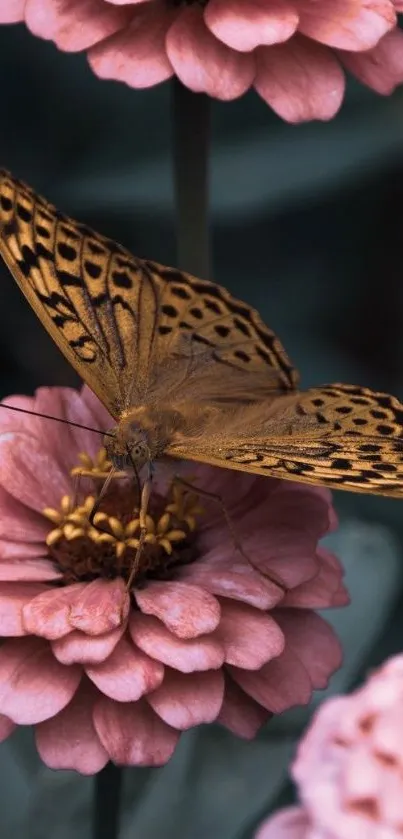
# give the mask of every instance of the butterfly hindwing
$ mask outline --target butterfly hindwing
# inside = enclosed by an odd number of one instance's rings
[[[168,450],[173,457],[185,457],[183,450],[188,447],[187,458],[232,469],[353,491],[396,496],[403,496],[403,404],[390,395],[351,385],[334,384],[297,393],[281,406],[281,396],[278,400],[278,413],[273,412],[273,403],[266,402],[266,423],[264,419],[264,401],[253,418],[253,407],[243,409],[240,418],[229,417],[221,433],[219,427],[211,429],[210,438],[202,445],[196,440],[191,447],[179,440]],[[261,416],[260,425],[257,417],[258,412]]]

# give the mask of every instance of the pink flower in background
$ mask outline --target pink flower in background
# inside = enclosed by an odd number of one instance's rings
[[[381,94],[390,94],[403,79],[403,33],[397,29],[397,12],[403,11],[403,0],[209,0],[205,2],[181,3],[174,0],[146,0],[132,3],[122,0],[0,0],[0,23],[24,21],[35,35],[54,41],[60,49],[73,52],[87,50],[90,66],[99,77],[122,81],[135,88],[146,88],[167,80],[175,74],[189,89],[223,100],[233,100],[253,86],[264,100],[285,120],[295,122],[317,119],[327,120],[335,115],[343,99],[345,84],[344,67],[361,81]]]
[[[390,659],[370,677],[364,686],[348,696],[327,700],[316,714],[310,727],[300,743],[291,774],[297,784],[302,806],[287,808],[267,820],[258,831],[255,839],[401,839],[403,828],[403,654]]]
[[[181,732],[198,724],[217,721],[242,737],[252,738],[269,715],[310,700],[313,689],[325,687],[331,674],[340,664],[340,648],[332,630],[313,609],[346,604],[340,563],[328,552],[317,547],[318,539],[336,522],[328,491],[192,464],[192,484],[221,496],[249,561],[236,549],[218,503],[187,492],[165,474],[156,475],[149,510],[147,541],[129,593],[127,585],[138,543],[137,488],[125,475],[112,482],[93,527],[88,518],[108,465],[97,433],[2,409],[0,415],[0,633],[4,640],[0,648],[0,739],[5,739],[16,725],[35,725],[38,749],[44,761],[53,768],[72,768],[89,775],[100,770],[109,759],[121,765],[161,765],[171,757]],[[105,430],[112,421],[87,387],[81,393],[65,388],[42,388],[32,397],[12,397],[5,402]],[[78,490],[71,472],[80,458],[85,473]]]

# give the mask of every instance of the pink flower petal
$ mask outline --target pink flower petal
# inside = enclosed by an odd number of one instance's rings
[[[2,514],[0,518],[0,539],[20,541],[24,547],[30,541],[37,543],[44,555],[44,541],[50,529],[50,522],[41,515],[28,508],[25,504],[18,501],[0,485],[0,507]],[[2,480],[3,470],[3,464],[1,464],[0,473],[0,481]],[[7,481],[7,475],[3,476]]]
[[[303,608],[326,608],[334,605],[334,598],[337,597],[338,605],[347,605],[349,601],[349,595],[342,582],[343,569],[336,559],[326,550],[322,549],[317,551],[318,564],[318,574],[312,579],[287,592],[281,603],[281,607],[288,606]]]
[[[1,714],[0,715],[0,742],[2,742],[10,736],[16,728],[16,724],[7,717]]]
[[[134,594],[138,605],[142,612],[156,616],[165,624],[167,628],[180,638],[185,639],[194,638],[213,631],[218,625],[220,618],[220,607],[217,599],[199,587],[180,582],[153,582],[142,590],[135,590]]]
[[[56,570],[52,563],[44,559],[42,560],[39,559],[35,560],[16,560],[8,562],[2,562],[0,559],[0,581],[41,581],[45,582],[59,579],[63,575]]]
[[[166,7],[163,2],[155,2],[144,2],[131,9],[132,19],[130,24],[121,31],[89,50],[88,55],[90,66],[99,77],[119,80],[135,88],[147,88],[166,80],[174,74],[165,50],[165,36],[170,23],[175,15],[175,11]]]
[[[284,596],[284,590],[268,579],[263,578],[262,575],[246,564],[246,560],[238,561],[231,552],[231,560],[226,560],[223,549],[219,547],[209,553],[202,561],[193,563],[178,570],[177,578],[196,584],[213,594],[242,601],[263,610],[273,608]]]
[[[119,704],[102,696],[95,705],[93,718],[95,727],[101,742],[114,763],[124,766],[161,766],[169,760],[173,753],[179,737],[179,733],[164,723],[151,709],[144,701],[129,703]]]
[[[125,631],[125,626],[123,625],[105,634],[94,637],[92,637],[77,630],[71,632],[66,636],[52,642],[52,649],[55,656],[62,664],[69,665],[74,663],[91,664],[96,664],[105,660],[113,651]]]
[[[31,401],[30,409],[84,425],[94,429],[94,431],[67,425],[63,425],[40,418],[29,417],[30,421],[29,426],[26,430],[40,439],[46,440],[46,447],[55,459],[63,471],[69,472],[73,466],[77,466],[77,453],[83,451],[94,457],[99,451],[101,439],[96,430],[104,431],[111,427],[114,423],[111,417],[98,400],[94,401],[86,397],[86,386],[80,391],[68,387],[58,388],[43,387],[36,390],[34,397]],[[11,399],[7,398],[7,404]],[[14,396],[13,402],[17,401]]]
[[[339,591],[334,594],[332,600],[332,608],[342,607],[350,603],[350,598],[343,586]]]
[[[23,621],[26,631],[43,637],[49,640],[60,638],[69,633],[72,629],[70,618],[71,605],[80,590],[86,587],[87,583],[78,583],[62,588],[50,588],[35,597],[23,607]]]
[[[284,648],[284,635],[274,619],[270,616],[247,605],[227,600],[221,603],[221,621],[213,636],[224,647],[226,663],[250,670],[260,669],[267,661],[280,655]]]
[[[58,467],[54,460],[47,452],[42,440],[35,439],[24,433],[0,435],[0,456],[1,460],[0,481],[1,485],[16,499],[37,512],[42,512],[45,507],[59,504],[61,496],[71,493],[71,485],[69,479]],[[51,528],[48,524],[47,531]]]
[[[47,39],[53,40],[60,49],[74,52],[84,50],[122,28],[129,22],[131,14],[130,8],[118,8],[97,0],[40,0],[26,0],[25,13],[25,18],[27,25],[34,35]]]
[[[79,423],[103,432],[111,428],[116,423],[100,402],[92,393],[96,402],[85,398],[86,393],[89,389],[86,385],[79,391],[72,389],[65,401],[65,410],[66,418],[70,421]],[[99,434],[80,428],[71,427],[70,430],[73,440],[73,450],[74,462],[70,461],[68,468],[77,464],[75,451],[85,451],[92,457],[96,456],[99,450],[102,439]]]
[[[244,511],[249,525],[253,522],[258,523],[264,509],[271,525],[277,526],[281,535],[281,526],[292,522],[294,533],[290,535],[290,540],[294,535],[293,545],[298,544],[296,533],[302,533],[303,543],[309,550],[313,542],[328,532],[333,517],[332,510],[332,497],[330,492],[327,488],[306,485],[292,481],[282,481],[269,478],[258,478],[259,482],[270,483],[270,493],[265,492],[261,484],[258,484],[260,500],[256,499],[254,504]],[[304,38],[296,36],[297,43],[310,43]]]
[[[17,542],[13,540],[5,539],[0,538],[0,564],[5,560],[21,560],[26,561],[32,558],[38,559],[43,559],[46,549],[42,541],[37,543],[33,542]],[[52,563],[49,559],[46,563],[51,567]]]
[[[248,52],[260,45],[270,45],[284,41],[291,37],[297,29],[299,17],[294,4],[291,0],[270,0],[269,4],[264,0],[230,0],[210,0],[204,11],[204,18],[208,27],[217,38],[229,47],[242,52]]]
[[[41,639],[32,637],[6,640],[0,649],[0,711],[16,723],[21,724],[31,724],[40,722],[53,716],[66,706],[73,696],[79,684],[81,676],[81,669],[77,667],[64,667],[56,661],[48,644]]]
[[[78,406],[81,401],[81,405],[84,406],[84,410],[89,410],[93,418],[89,424],[95,423],[94,424],[96,428],[108,430],[115,424],[115,421],[92,390],[88,386],[84,384],[79,392],[79,401],[77,404]]]
[[[105,1],[116,5],[125,5],[146,2],[153,2],[153,0],[107,0]]]
[[[189,674],[184,674],[171,670],[166,670],[164,680],[159,688],[148,695],[146,699],[158,716],[171,726],[180,730],[186,730],[199,724],[212,722],[217,718],[222,704],[224,692],[224,679],[221,671],[212,671]]]
[[[254,566],[263,574],[268,574],[286,588],[292,588],[315,576],[318,570],[316,551],[318,539],[327,533],[329,525],[329,501],[327,495],[310,492],[292,482],[283,482],[276,486],[270,497],[270,503],[263,512],[261,506],[242,517],[242,528],[245,538],[240,534],[246,552]],[[262,514],[265,525],[264,533],[269,532],[271,537],[262,539]]]
[[[403,741],[403,733],[401,723],[401,709],[400,702],[391,707],[389,702],[385,713],[378,714],[373,728],[372,739],[375,755],[388,755],[392,758],[397,754],[402,755]]]
[[[129,597],[122,578],[110,582],[99,579],[89,583],[79,583],[70,585],[60,589],[49,588],[24,606],[23,615],[25,630],[53,641],[63,637],[75,629],[85,632],[92,636],[103,635],[107,632],[124,625],[129,609]]]
[[[349,592],[344,584],[343,579],[345,572],[343,567],[336,556],[331,551],[321,546],[317,549],[317,556],[320,562],[319,578],[321,583],[325,579],[331,593],[331,607],[339,607],[350,604],[350,600]],[[280,605],[287,605],[284,601]]]
[[[338,55],[342,64],[362,82],[380,94],[387,95],[391,94],[398,85],[403,82],[403,32],[398,28],[389,33],[372,49],[357,55],[340,51]]]
[[[316,554],[308,555],[303,553],[302,548],[300,555],[296,551],[294,555],[281,554],[280,549],[277,558],[270,547],[268,551],[260,536],[260,544],[256,545],[256,539],[254,546],[250,550],[251,561],[256,569],[263,575],[267,575],[268,581],[270,581],[270,577],[278,581],[278,587],[283,586],[282,590],[284,597],[286,589],[292,589],[297,586],[316,577],[318,570],[318,562]],[[273,542],[276,539],[278,534],[273,534]]]
[[[294,36],[290,41],[284,44],[267,48],[259,47],[257,53],[257,71],[254,85],[257,91],[278,115],[292,124],[314,119],[329,120],[337,113],[343,99],[345,84],[344,75],[338,63],[329,50],[317,43],[306,40],[299,36]]]
[[[25,430],[35,437],[44,441],[48,453],[52,455],[62,471],[69,472],[73,466],[77,466],[77,452],[86,451],[92,457],[96,455],[99,450],[101,440],[98,434],[81,428],[77,428],[38,417],[29,416],[30,424]],[[36,390],[34,397],[31,401],[30,409],[45,414],[85,425],[95,429],[105,430],[112,424],[111,417],[102,425],[96,414],[86,403],[83,399],[80,392],[72,388],[53,388],[43,387]],[[11,400],[16,403],[16,396]],[[7,397],[7,404],[11,401]]]
[[[92,636],[101,635],[123,625],[127,618],[130,607],[130,598],[124,582],[122,578],[118,578],[113,581],[97,579],[81,587],[77,593],[71,606],[69,618],[71,626]]]
[[[0,0],[0,23],[10,24],[11,23],[16,23],[24,20],[24,9],[26,0]]]
[[[269,711],[278,714],[298,704],[303,705],[309,703],[312,693],[312,685],[306,670],[292,650],[286,647],[283,653],[276,659],[271,660],[258,671],[247,671],[229,666],[229,671],[236,683],[257,702]]]
[[[314,839],[310,829],[310,823],[308,815],[304,808],[295,806],[286,808],[276,813],[264,822],[260,827],[254,839]]]
[[[254,738],[264,723],[270,718],[271,714],[242,691],[240,687],[234,683],[227,673],[226,673],[224,700],[219,714],[216,721],[238,736],[245,739],[250,740]]]
[[[88,689],[88,685],[84,684],[79,689],[69,704],[61,711],[52,718],[41,723],[35,727],[35,738],[38,751],[45,764],[52,769],[61,769],[74,770],[84,775],[90,775],[98,772],[105,766],[109,759],[109,755],[101,744],[93,724],[94,691]]]
[[[332,627],[319,615],[312,611],[293,609],[281,609],[275,610],[275,618],[285,635],[287,648],[292,650],[296,654],[306,670],[315,689],[324,689],[327,685],[330,677],[342,664],[342,652],[340,644]]]
[[[158,620],[154,617],[137,612],[132,612],[129,623],[129,630],[134,643],[149,656],[164,663],[164,664],[184,673],[207,670],[215,670],[221,667],[224,661],[224,651],[221,643],[216,639],[210,636],[205,636],[201,638],[184,640],[175,636]]]
[[[1,404],[5,407],[0,412],[0,434],[7,431],[14,432],[22,430],[32,434],[31,420],[35,419],[24,413],[6,409],[6,405],[14,406],[26,410],[33,410],[34,398],[17,394],[12,394],[1,400]],[[7,5],[8,9],[12,8],[12,4],[7,0],[0,0],[0,8],[2,11],[3,3]],[[14,0],[16,9],[18,6],[18,0]],[[24,7],[26,0],[23,0]],[[22,21],[24,16],[22,14]]]
[[[144,694],[157,688],[162,682],[164,675],[164,668],[162,664],[152,659],[140,650],[133,647],[126,639],[122,638],[107,660],[97,665],[90,665],[86,667],[87,674],[93,683],[107,696],[115,700],[127,703],[137,700]]]
[[[194,462],[186,465],[183,461],[181,471],[185,471],[184,477],[194,486],[197,493],[198,488],[207,491],[224,500],[227,511],[232,521],[237,522],[251,511],[262,511],[267,509],[271,502],[271,495],[281,483],[279,480],[237,472],[236,479],[229,481],[228,470]],[[217,528],[224,531],[228,541],[228,527],[223,519],[223,513],[221,505],[216,500],[203,497],[203,508],[206,512],[200,519],[200,538],[204,549],[210,549],[216,545],[215,533]]]
[[[57,422],[28,414],[24,414],[3,410],[0,414],[0,431],[21,431],[36,439],[42,440],[46,448],[47,453],[53,457],[62,471],[68,471],[77,464],[77,451],[86,450],[85,446],[76,445],[76,434],[89,432],[80,432],[72,427],[61,425]],[[57,388],[43,387],[37,389],[33,397],[8,396],[3,404],[12,405],[16,407],[50,415],[56,418],[65,419],[71,419],[88,424],[85,417],[69,417],[67,409],[70,401],[74,402],[74,398],[80,396],[74,388]],[[96,435],[92,434],[92,447]]]
[[[38,584],[19,582],[8,582],[0,584],[0,636],[7,637],[23,636],[28,633],[23,624],[23,618],[22,611],[25,604],[30,602],[34,596],[48,589],[45,585],[37,583]]]
[[[215,38],[204,23],[203,12],[196,4],[182,8],[180,14],[170,28],[166,38],[166,46],[168,57],[176,74],[183,84],[195,92],[203,92],[221,100],[232,100],[246,92],[252,84],[255,72],[254,58],[251,53],[237,53]]]
[[[365,50],[375,46],[385,33],[396,25],[396,14],[391,0],[333,0],[320,0],[320,9],[317,0],[298,0],[298,8],[300,19],[298,28],[301,33],[315,40],[330,46],[352,51],[359,50]]]
[[[362,744],[357,746],[350,755],[346,766],[343,773],[343,780],[348,790],[348,797],[347,801],[350,801],[353,809],[356,801],[375,801],[379,791],[379,766],[375,756],[368,747],[368,744]],[[399,778],[395,784],[393,776],[388,781],[393,790],[392,797],[395,797],[395,807],[402,815],[402,808],[401,801],[396,800],[397,796],[401,797],[401,782]],[[381,793],[380,798],[384,799],[379,802],[381,810],[386,798]]]

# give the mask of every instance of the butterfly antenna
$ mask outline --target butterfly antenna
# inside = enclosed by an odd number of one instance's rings
[[[0,407],[7,408],[7,409],[34,416],[59,422],[65,424],[85,430],[100,434],[103,436],[114,436],[109,432],[104,431],[97,429],[78,423],[64,419],[55,417],[44,413],[33,411],[27,409],[9,405],[5,403],[0,403]]]

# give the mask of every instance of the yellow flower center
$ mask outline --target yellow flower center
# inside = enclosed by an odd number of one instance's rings
[[[100,576],[107,579],[122,577],[126,580],[130,578],[139,544],[140,530],[138,489],[125,473],[116,473],[92,521],[91,515],[96,499],[95,492],[89,492],[79,504],[72,496],[63,496],[59,509],[45,508],[43,513],[53,525],[46,539],[50,555],[63,573],[65,583],[91,580]],[[194,535],[197,515],[202,512],[197,494],[189,491],[174,479],[165,496],[157,492],[152,493],[146,521],[147,530],[136,577],[133,582],[137,585],[147,578],[168,578],[174,566],[193,561],[196,555],[196,547]],[[86,453],[79,454],[80,465],[71,470],[71,474],[78,480],[97,482],[105,480],[112,465],[107,459],[105,450],[101,449],[94,460]]]

